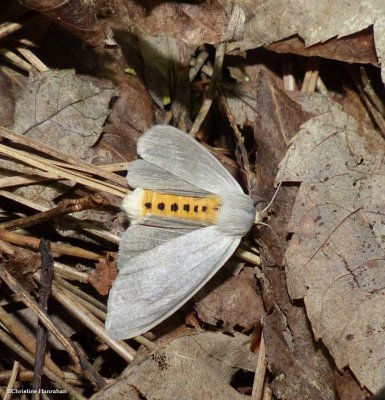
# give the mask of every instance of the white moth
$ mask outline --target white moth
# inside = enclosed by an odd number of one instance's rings
[[[127,175],[128,184],[136,189],[124,198],[122,207],[130,217],[131,225],[124,234],[119,248],[118,263],[118,275],[109,294],[106,327],[108,333],[112,338],[123,339],[130,338],[148,331],[172,314],[196,293],[223,265],[236,250],[242,237],[249,231],[255,220],[255,209],[252,201],[243,191],[239,184],[213,155],[190,136],[171,126],[154,126],[138,140],[137,152],[142,158],[130,164]]]

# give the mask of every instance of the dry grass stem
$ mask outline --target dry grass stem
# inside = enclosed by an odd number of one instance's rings
[[[32,366],[34,365],[34,357],[26,350],[22,346],[18,344],[8,335],[4,331],[0,330],[0,341],[4,343],[8,347],[25,360]],[[72,395],[74,399],[79,400],[88,400],[65,381],[56,375],[46,367],[44,367],[43,372],[57,387],[66,391]]]
[[[249,262],[257,266],[261,265],[261,258],[257,255],[246,250],[242,248],[240,248],[236,251],[235,255],[243,260],[247,262]]]
[[[133,359],[136,352],[132,349],[126,343],[112,339],[108,336],[101,322],[97,319],[81,305],[72,301],[64,290],[59,287],[55,282],[52,288],[52,294],[56,300],[60,302],[69,312],[86,326],[96,335],[106,343],[118,354],[125,360],[130,363]],[[40,273],[35,273],[33,278],[38,279]]]
[[[84,167],[86,171],[92,174],[119,184],[126,185],[125,179],[113,173],[109,172],[108,168],[105,169],[99,166],[89,164],[86,162],[56,149],[50,146],[38,141],[19,134],[0,126],[0,136],[13,142],[27,146],[39,152],[39,153],[44,152],[45,154],[72,165],[75,168],[74,166],[80,167]],[[117,165],[123,165],[122,163]]]
[[[102,256],[98,254],[84,249],[76,246],[64,245],[56,243],[52,243],[51,245],[53,253],[57,253],[63,255],[67,255],[80,258],[92,260],[99,260]],[[2,230],[0,230],[0,239],[19,246],[32,248],[34,249],[38,249],[40,240],[36,238]]]
[[[11,51],[7,49],[3,49],[0,53],[2,56],[4,58],[11,63],[21,69],[27,72],[31,71],[31,65],[19,56]]]
[[[88,303],[93,305],[103,312],[107,312],[107,308],[105,304],[96,299],[90,295],[86,293],[76,286],[75,286],[63,279],[55,275],[54,277],[57,283],[61,286],[72,292],[78,296],[78,297],[82,298],[88,302]]]
[[[3,400],[7,400],[11,399],[11,391],[14,387],[19,370],[20,363],[18,361],[14,361],[12,372],[7,386],[5,396],[4,394]]]
[[[17,49],[23,56],[37,71],[41,72],[45,72],[49,70],[49,69],[32,51],[27,48],[23,47],[18,47]]]
[[[127,191],[125,188],[105,182],[74,172],[70,172],[62,168],[55,165],[52,161],[39,156],[33,155],[24,151],[14,149],[0,144],[0,154],[2,154],[30,165],[35,168],[58,175],[59,177],[71,180],[96,190],[100,190],[120,197],[124,197]]]
[[[32,333],[25,328],[12,314],[6,312],[3,307],[0,306],[0,320],[10,333],[12,333],[21,344],[33,355],[35,354],[36,346],[35,338]],[[56,375],[63,378],[63,374],[61,370],[53,361],[47,354],[45,360],[46,367],[52,371]]]
[[[3,281],[33,313],[35,313],[38,318],[44,325],[49,331],[51,331],[66,349],[69,355],[74,362],[76,366],[79,366],[79,360],[76,352],[71,343],[61,331],[53,323],[50,319],[48,315],[42,310],[40,308],[36,302],[6,269],[0,264],[0,277]]]
[[[263,400],[264,384],[265,376],[267,363],[266,356],[265,341],[262,333],[260,346],[258,354],[257,366],[256,368],[254,380],[252,393],[251,400]]]
[[[74,267],[71,267],[59,262],[55,262],[54,264],[55,274],[59,274],[62,277],[66,279],[80,282],[84,283],[88,282],[88,280],[89,274],[87,273],[76,270]]]

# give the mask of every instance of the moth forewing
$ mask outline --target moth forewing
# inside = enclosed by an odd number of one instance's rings
[[[240,243],[241,237],[249,231],[255,219],[255,212],[252,200],[243,191],[237,182],[215,157],[191,137],[174,128],[166,126],[154,126],[138,140],[138,154],[144,159],[133,162],[127,173],[128,184],[138,187],[123,200],[123,208],[130,218],[132,224],[123,236],[119,251],[118,264],[119,273],[110,292],[106,324],[106,328],[110,335],[116,338],[129,338],[140,334],[152,328],[173,313],[189,299],[218,271],[234,252]]]

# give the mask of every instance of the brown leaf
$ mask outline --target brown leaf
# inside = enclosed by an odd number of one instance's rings
[[[119,97],[113,106],[106,125],[104,134],[98,146],[99,152],[104,152],[103,162],[110,160],[111,162],[126,161],[131,161],[137,158],[136,145],[138,138],[148,129],[154,124],[154,112],[151,100],[146,90],[136,77],[127,77],[125,82],[122,83],[119,89]]]
[[[77,36],[93,45],[104,46],[104,34],[101,30],[98,24],[95,13],[96,11],[94,3],[92,2],[77,0],[23,0],[22,4],[26,7],[42,13]]]
[[[233,337],[216,333],[206,332],[187,336],[180,336],[162,346],[155,352],[143,357],[123,372],[122,378],[112,385],[95,395],[92,400],[115,398],[111,393],[119,393],[122,398],[131,398],[127,392],[135,388],[139,393],[141,398],[163,400],[175,399],[206,400],[244,400],[246,397],[238,393],[230,384],[231,378],[240,368],[254,371],[257,360],[257,355],[250,352],[250,337],[237,333]]]
[[[334,399],[334,386],[332,370],[330,363],[324,352],[315,342],[303,307],[293,305],[288,296],[286,288],[284,271],[276,267],[270,268],[265,267],[263,271],[268,279],[262,281],[263,292],[267,313],[263,321],[263,332],[266,343],[266,354],[269,368],[276,377],[273,381],[271,387],[275,395],[280,399],[292,400],[303,399]]]
[[[217,274],[195,297],[197,302],[196,309],[201,320],[215,326],[219,321],[223,321],[223,329],[227,331],[233,331],[235,326],[246,328],[253,326],[260,318],[264,314],[264,310],[261,298],[257,292],[254,268],[246,268],[237,276],[232,276],[223,282],[223,274]]]
[[[369,28],[355,34],[340,38],[334,38],[324,42],[316,44],[310,47],[306,47],[304,42],[297,36],[292,37],[273,43],[266,48],[279,53],[290,53],[310,57],[320,57],[339,60],[351,63],[368,63],[378,65],[378,59],[376,53],[373,32],[373,28]]]
[[[383,141],[376,132],[359,125],[353,118],[342,111],[340,107],[319,95],[303,96],[302,103],[307,110],[320,113],[303,125],[293,141],[294,146],[290,152],[285,180],[292,181],[302,181],[288,229],[293,233],[286,255],[288,261],[287,272],[289,294],[294,299],[304,299],[308,316],[316,339],[322,338],[340,370],[348,365],[361,384],[373,392],[380,389],[385,373],[384,350],[382,344],[385,339],[385,322],[383,318],[385,277],[383,270],[385,265],[383,240],[385,220],[382,212],[384,208],[385,170],[382,154],[384,150]]]
[[[370,47],[374,44],[376,53],[381,62],[384,49],[384,42],[383,27],[380,21],[385,11],[385,6],[383,2],[375,0],[367,0],[363,2],[350,2],[343,0],[330,0],[319,3],[315,0],[301,0],[294,2],[288,2],[284,0],[279,0],[272,2],[250,2],[241,1],[240,5],[245,13],[246,21],[244,30],[245,34],[242,41],[232,43],[226,50],[230,52],[235,49],[242,51],[272,44],[296,35],[302,39],[307,47],[326,42],[336,37],[340,38],[359,33],[358,38],[349,38],[350,40],[342,45],[336,45],[332,50],[332,44],[321,45],[313,51],[313,55],[325,56],[330,55],[334,58],[344,60],[349,59],[362,62],[372,62],[373,58]],[[368,28],[373,28],[374,41],[367,35],[360,33]],[[354,42],[360,43],[360,45],[353,47]],[[348,55],[350,49],[354,55]],[[382,66],[382,73],[384,81],[384,70]],[[364,47],[364,52],[360,49]]]
[[[347,370],[340,372],[335,372],[336,389],[340,400],[363,400],[368,399],[369,395],[370,395],[368,391],[361,387],[355,379],[353,375]]]
[[[229,18],[221,4],[217,0],[210,1],[206,1],[196,4],[189,2],[184,3],[176,2],[164,2],[160,0],[146,0],[139,2],[132,0],[124,0],[130,22],[130,24],[142,31],[153,36],[159,36],[163,34],[180,39],[191,45],[199,45],[205,43],[216,43],[220,42],[228,24]]]
[[[93,83],[85,78],[80,78],[71,70],[64,70],[60,71],[49,71],[42,73],[31,73],[28,82],[17,99],[14,118],[14,123],[11,129],[26,136],[40,141],[83,160],[91,161],[97,156],[94,147],[102,131],[104,123],[109,111],[109,103],[113,92],[111,84],[94,79]],[[52,184],[36,185],[18,188],[15,192],[44,206],[51,206],[51,200],[69,189],[69,183],[57,182]],[[32,169],[22,166],[21,164],[1,159],[2,167],[0,171],[0,176],[11,176],[18,171],[30,173]],[[98,83],[97,87],[94,83]]]
[[[101,295],[107,295],[117,275],[116,261],[115,257],[107,257],[100,260],[96,265],[96,270],[89,276],[88,281]]]
[[[274,184],[279,162],[282,160],[291,139],[298,130],[301,124],[310,118],[311,114],[305,111],[282,90],[277,87],[266,72],[261,71],[257,83],[257,108],[258,112],[254,130],[254,135],[258,148],[256,154],[255,168],[256,172],[255,179],[252,183],[251,195],[266,200],[258,206],[263,209],[274,195]],[[292,204],[296,193],[296,187],[281,187],[275,201],[268,212],[277,217],[267,221],[278,236],[282,244],[285,240],[287,223],[290,217]],[[276,260],[282,260],[282,250],[275,236],[269,231],[259,228],[262,234],[265,259],[267,262],[272,256]]]
[[[12,255],[8,255],[2,254],[1,257],[5,267],[13,276],[25,289],[26,291],[30,292],[38,287],[32,277],[33,273],[39,269],[41,265],[40,255],[35,253],[30,250],[18,247],[14,247],[14,252]]]

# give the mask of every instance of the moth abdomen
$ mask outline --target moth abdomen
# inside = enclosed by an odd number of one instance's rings
[[[127,195],[123,203],[123,208],[127,213],[133,223],[137,220],[142,219],[149,215],[161,216],[162,217],[202,222],[208,225],[216,224],[222,203],[219,195],[212,195],[205,197],[199,197],[179,195],[167,193],[162,193],[145,189],[136,189]]]

